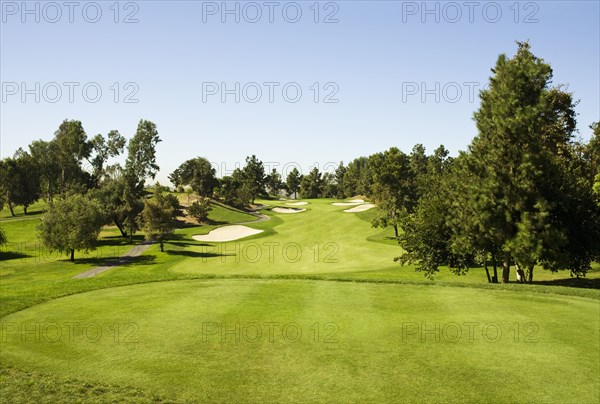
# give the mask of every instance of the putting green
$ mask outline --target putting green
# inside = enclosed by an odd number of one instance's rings
[[[89,381],[133,386],[180,400],[247,402],[267,401],[337,402],[389,401],[450,402],[596,402],[599,395],[600,311],[598,300],[531,293],[450,287],[298,280],[227,280],[195,280],[152,283],[98,290],[50,301],[1,318],[2,346],[0,357],[3,363]]]

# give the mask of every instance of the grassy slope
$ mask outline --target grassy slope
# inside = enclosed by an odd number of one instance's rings
[[[213,243],[204,244],[192,240],[190,235],[205,233],[215,226],[192,227],[178,231],[178,239],[168,244],[165,253],[160,253],[156,247],[151,248],[136,263],[116,268],[96,278],[83,280],[71,280],[72,276],[98,264],[126,248],[114,229],[108,229],[103,235],[104,248],[74,264],[63,261],[61,257],[40,255],[34,248],[20,250],[25,256],[1,256],[9,259],[0,262],[0,315],[4,315],[56,297],[107,287],[150,281],[221,276],[306,276],[363,281],[421,282],[425,279],[410,267],[402,268],[390,260],[400,252],[395,244],[387,238],[391,232],[372,229],[369,223],[371,212],[356,214],[342,213],[343,208],[332,207],[329,201],[311,201],[307,212],[293,215],[274,215],[271,221],[249,225],[266,231],[252,238],[220,246]],[[17,368],[1,373],[3,392],[14,398],[28,385],[31,376]],[[514,298],[524,306],[531,296],[523,291],[577,294],[598,298],[598,291],[569,288],[513,285],[522,294]],[[32,221],[2,222],[10,241],[34,243],[32,236],[36,223]],[[487,287],[483,271],[475,270],[465,277],[456,277],[445,270],[439,275],[437,283],[448,281]],[[104,381],[96,378],[87,378],[81,384],[82,397],[88,400],[90,391],[105,391],[104,400],[115,392],[116,387],[106,387]],[[219,222],[234,222],[253,219],[249,215],[215,206],[210,219]],[[377,291],[390,290],[388,298],[398,303],[399,285],[341,285],[342,290],[351,297],[357,288],[370,287]],[[598,318],[598,302],[590,309],[583,310],[576,319],[585,319],[573,326],[577,331],[590,318]],[[340,286],[335,282],[326,282],[319,294],[335,296]],[[554,275],[539,269],[535,278],[551,281],[567,277],[565,273]],[[282,309],[299,304],[311,308],[310,300],[297,295],[298,302],[282,300]],[[327,299],[320,300],[324,310],[345,302]],[[466,298],[462,289],[450,288],[453,292],[452,301]],[[371,300],[362,303],[375,317],[381,305],[370,306]],[[255,293],[242,304],[252,306],[252,298],[259,304],[263,296]],[[290,259],[298,245],[303,256],[297,263]],[[597,346],[583,344],[592,352],[591,359],[599,358]],[[328,252],[332,253],[336,245],[338,250],[332,257],[337,263],[324,262]],[[274,296],[264,298],[278,300],[285,292],[273,292]],[[284,291],[297,284],[279,282]],[[573,364],[583,364],[578,355],[573,358]],[[511,287],[492,284],[493,289],[506,289]],[[62,390],[57,388],[55,399],[61,399]],[[39,380],[52,377],[34,373]],[[543,298],[537,293],[532,299],[536,302]],[[287,258],[283,253],[284,246],[289,246]],[[257,250],[261,252],[260,259],[256,262]],[[281,202],[265,202],[275,206]],[[598,278],[598,270],[590,275]],[[60,377],[53,384],[62,384]],[[134,383],[118,382],[126,386]],[[339,312],[334,318],[342,318]],[[225,289],[222,295],[229,296]],[[223,296],[211,300],[216,302]],[[479,346],[478,351],[486,351]]]

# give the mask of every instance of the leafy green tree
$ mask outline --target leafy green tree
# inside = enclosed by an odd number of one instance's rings
[[[535,263],[563,263],[569,260],[573,272],[578,273],[584,271],[585,264],[565,257],[564,251],[569,241],[560,217],[559,200],[570,199],[568,190],[559,186],[557,179],[565,177],[565,166],[560,156],[563,151],[569,148],[575,126],[572,96],[556,88],[549,88],[553,72],[549,65],[532,54],[528,43],[519,43],[517,54],[512,60],[503,55],[498,58],[488,89],[481,91],[481,106],[474,116],[479,134],[472,142],[467,158],[464,180],[457,188],[451,210],[450,224],[459,242],[455,243],[463,254],[471,253],[482,247],[501,250],[502,282],[509,282],[510,266],[514,260],[528,270],[531,281]]]
[[[218,185],[218,181],[216,177],[216,171],[209,161],[206,158],[198,157],[187,161],[180,165],[174,172],[169,175],[169,179],[176,188],[185,185],[189,185],[194,192],[200,196],[209,197],[213,195],[214,188]]]
[[[592,188],[598,205],[600,205],[600,122],[596,122],[589,126],[592,130],[592,136],[587,146],[586,151],[589,161],[589,175],[593,178],[592,183]]]
[[[293,193],[295,199],[297,198],[298,190],[299,192],[300,188],[302,177],[300,173],[296,167],[294,167],[290,173],[288,175],[286,179],[287,188],[290,193]]]
[[[3,209],[5,204],[9,205],[8,206],[12,216],[14,216],[14,212],[13,207],[8,198],[9,194],[10,185],[9,181],[10,175],[10,171],[12,170],[12,166],[9,158],[0,160],[0,210]]]
[[[447,224],[448,216],[448,211],[452,203],[453,188],[460,179],[459,172],[455,167],[457,163],[445,158],[440,159],[436,164],[431,163],[434,158],[430,158],[428,166],[429,178],[428,185],[414,212],[401,218],[400,223],[403,231],[398,240],[404,251],[402,255],[396,258],[401,264],[414,263],[417,271],[422,271],[427,278],[432,279],[438,271],[440,266],[447,265],[457,274],[465,273],[474,257],[469,253],[455,253],[453,246],[453,231]],[[444,153],[436,153],[440,158]]]
[[[3,202],[6,202],[9,207],[12,216],[14,216],[14,207],[18,205],[23,206],[24,213],[27,214],[28,207],[39,199],[41,192],[39,180],[39,176],[37,172],[37,166],[31,155],[19,148],[13,158],[4,159],[1,164],[0,171],[1,182],[0,187]]]
[[[285,185],[282,180],[281,175],[274,168],[269,175],[267,175],[266,181],[266,185],[270,193],[275,196],[279,195],[280,190],[285,189]]]
[[[321,197],[326,198],[336,198],[339,194],[339,189],[335,174],[333,173],[325,172],[322,177]]]
[[[141,227],[146,233],[146,238],[150,240],[159,241],[161,253],[164,251],[164,241],[168,240],[173,235],[176,226],[175,211],[171,202],[161,193],[160,188],[157,186],[152,198],[144,199],[144,207],[140,216],[140,223]]]
[[[16,169],[14,173],[16,176],[12,182],[12,189],[10,190],[11,198],[14,204],[23,206],[24,214],[27,214],[28,207],[39,199],[41,195],[41,189],[37,164],[31,155],[19,148],[15,154],[14,160],[16,164]]]
[[[199,197],[199,199],[193,202],[188,208],[188,215],[192,217],[199,225],[208,219],[209,212],[212,208],[211,209],[210,199],[203,197]]]
[[[343,162],[340,162],[335,172],[335,180],[337,187],[337,193],[336,197],[340,199],[342,199],[350,196],[352,195],[346,195],[345,192],[345,187],[344,178],[347,171],[347,168],[345,167]]]
[[[102,207],[99,202],[88,195],[71,194],[56,200],[42,217],[38,230],[40,239],[44,246],[53,251],[70,254],[70,260],[74,261],[75,250],[83,250],[88,251],[94,249],[99,234],[105,221]]]
[[[323,183],[322,174],[315,166],[307,175],[303,176],[301,181],[300,192],[301,198],[316,198],[320,197],[323,191]]]
[[[251,203],[254,204],[255,200],[258,196],[268,196],[265,188],[266,184],[266,176],[263,162],[257,159],[255,155],[253,155],[246,158],[246,164],[242,170],[243,176],[243,182],[245,191],[249,193]]]
[[[359,157],[349,163],[343,179],[344,187],[344,192],[347,198],[358,195],[369,195],[373,184],[373,177],[372,172],[369,166],[369,158],[365,157]]]
[[[375,154],[369,158],[369,163],[373,177],[373,182],[372,189],[370,193],[378,208],[377,214],[371,223],[375,227],[382,227],[393,226],[395,237],[399,238],[399,223],[401,218],[412,212],[416,204],[413,187],[413,174],[411,170],[409,157],[398,149],[394,147],[383,153]]]
[[[106,164],[109,158],[119,156],[123,151],[126,144],[126,140],[118,131],[114,130],[109,132],[106,139],[100,134],[91,139],[91,145],[93,152],[93,157],[87,158],[92,168],[92,186],[97,187],[105,174]]]
[[[130,140],[128,146],[128,154],[123,175],[124,185],[123,200],[125,208],[125,217],[124,224],[128,230],[131,243],[133,240],[133,234],[139,229],[137,217],[143,208],[143,204],[141,200],[144,192],[145,180],[148,178],[154,179],[159,168],[156,162],[156,145],[161,141],[156,126],[153,122],[144,119],[140,120],[135,134]]]
[[[58,180],[58,188],[59,192],[64,192],[73,186],[80,184],[84,184],[90,180],[82,169],[81,164],[83,160],[87,160],[90,156],[93,148],[92,142],[88,140],[87,135],[82,125],[81,121],[71,120],[64,120],[55,133],[52,142],[54,155],[52,156],[55,160],[57,165],[59,175]]]
[[[238,168],[233,172],[231,176],[227,176],[221,179],[221,182],[219,191],[219,195],[223,200],[225,204],[241,208],[247,205],[251,202],[251,190],[249,187],[249,183],[245,180],[245,176],[242,170]]]
[[[176,195],[168,193],[164,196],[164,197],[168,203],[169,203],[172,208],[173,212],[173,218],[175,218],[180,217],[184,215],[183,211],[183,207],[181,205],[179,200]],[[164,189],[159,190],[162,192],[167,192],[169,191],[164,191]]]
[[[42,192],[46,200],[50,205],[53,201],[53,198],[59,187],[59,182],[61,170],[55,157],[57,154],[57,146],[55,142],[51,141],[49,142],[41,140],[37,140],[32,142],[29,146],[30,155],[36,163]]]

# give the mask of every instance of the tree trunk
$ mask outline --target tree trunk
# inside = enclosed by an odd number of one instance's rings
[[[492,283],[492,281],[487,264],[487,257],[484,261],[484,266],[486,273],[488,281],[488,283]]]
[[[23,205],[24,215],[28,215],[27,214],[28,205]]]
[[[163,240],[161,238],[160,243],[160,251],[163,252],[164,252],[163,244]]]
[[[534,267],[533,265],[528,267],[528,283],[532,284],[533,279],[533,275]]]
[[[398,225],[396,224],[393,225],[395,236],[396,240],[397,239],[399,238],[399,234]]]
[[[15,216],[12,203],[9,200],[8,203],[9,209],[11,213],[11,216]]]
[[[113,217],[113,221],[118,228],[121,233],[122,237],[127,237],[127,233],[124,230],[122,226],[115,217],[114,219]]]
[[[493,277],[494,283],[498,283],[498,279],[497,264],[497,260],[495,255],[492,256],[493,260],[494,277],[493,275]]]
[[[70,261],[73,262],[74,262],[74,249],[71,249]]]
[[[503,267],[502,279],[502,283],[509,283],[510,268],[511,256],[510,252],[505,252],[504,254]]]

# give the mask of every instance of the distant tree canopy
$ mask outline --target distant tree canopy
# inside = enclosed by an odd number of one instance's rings
[[[323,189],[324,182],[323,181],[322,174],[319,169],[315,167],[306,175],[302,177],[300,187],[300,194],[301,198],[317,198],[321,196]]]
[[[88,251],[94,249],[100,231],[105,221],[102,207],[98,201],[88,195],[71,194],[56,200],[42,217],[38,230],[40,239],[44,246],[53,251],[70,254],[70,260],[74,262],[74,255],[76,250]]]
[[[6,203],[10,210],[12,216],[14,216],[14,207],[18,205],[22,206],[26,215],[29,206],[37,201],[41,195],[40,178],[35,160],[29,153],[19,149],[15,154],[13,158],[6,158],[0,162],[0,187],[2,206]]]
[[[210,199],[203,197],[199,197],[199,199],[193,202],[188,208],[188,215],[192,217],[198,224],[200,224],[208,219],[209,212],[212,208],[211,209]]]
[[[147,240],[154,240],[159,242],[161,252],[164,251],[164,241],[168,240],[172,235],[176,227],[176,221],[175,217],[177,208],[173,206],[173,202],[163,195],[159,186],[157,186],[152,197],[144,200],[144,206],[139,218],[140,226],[146,233]]]
[[[174,172],[169,175],[169,179],[176,188],[180,186],[190,186],[194,193],[200,196],[207,197],[212,197],[214,189],[217,187],[218,183],[216,176],[216,171],[209,161],[206,158],[198,157],[187,161],[180,165]]]

